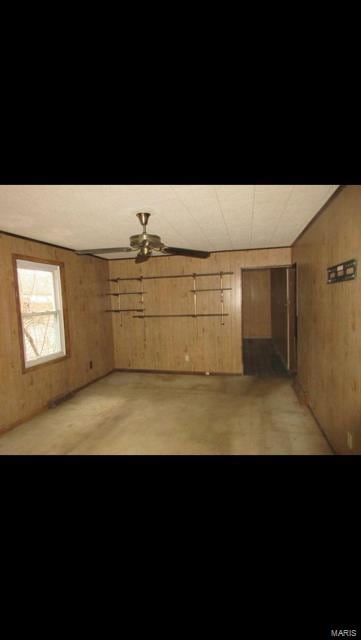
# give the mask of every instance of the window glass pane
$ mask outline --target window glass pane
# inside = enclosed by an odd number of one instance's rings
[[[49,355],[60,352],[61,348],[60,330],[59,323],[59,318],[57,313],[52,313],[39,316],[23,317],[23,324],[25,348],[25,355],[26,361],[31,361]]]
[[[62,305],[62,297],[60,273],[60,267],[55,265],[42,264],[36,261],[26,260],[17,260],[17,273],[19,289],[20,307],[23,335],[25,366],[32,366],[45,360],[53,359],[66,354],[64,330],[64,323]]]
[[[20,293],[21,309],[21,313],[36,313],[48,311],[54,311],[56,308],[55,303],[54,284],[53,273],[49,271],[44,271],[18,268],[18,276]]]

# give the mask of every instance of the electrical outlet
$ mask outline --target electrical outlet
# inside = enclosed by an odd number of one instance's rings
[[[354,449],[353,448],[353,441],[352,434],[351,432],[347,432],[347,445],[350,450]]]
[[[190,361],[190,358],[188,353],[185,353],[185,361],[188,362]]]

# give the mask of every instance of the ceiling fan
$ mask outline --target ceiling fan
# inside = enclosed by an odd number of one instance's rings
[[[151,256],[153,251],[156,251],[168,255],[178,255],[199,258],[208,258],[210,253],[206,251],[195,250],[173,247],[169,247],[162,243],[160,236],[147,233],[146,229],[150,213],[136,213],[137,216],[143,228],[143,232],[139,234],[130,237],[130,247],[119,247],[82,250],[76,251],[77,255],[128,252],[138,250],[138,254],[134,262],[139,263],[146,261]]]

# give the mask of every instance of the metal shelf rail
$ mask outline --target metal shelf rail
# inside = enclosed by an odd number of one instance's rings
[[[109,279],[109,282],[114,282],[117,284],[118,290],[117,292],[109,292],[105,295],[118,298],[118,308],[114,309],[107,309],[106,312],[117,313],[123,314],[121,313],[133,312],[144,313],[144,296],[143,279],[144,278],[140,277],[135,279],[141,282],[141,291],[121,292],[120,289],[120,283],[121,279]],[[121,308],[121,296],[126,296],[128,295],[139,295],[140,297],[139,303],[142,308]],[[122,326],[122,315],[120,315],[120,326]],[[135,278],[132,278],[133,281]]]
[[[223,287],[223,276],[228,275],[233,275],[234,272],[220,272],[200,273],[169,275],[159,276],[144,276],[124,278],[112,278],[107,281],[117,283],[118,289],[117,293],[109,292],[107,295],[118,297],[118,309],[109,309],[106,311],[117,313],[136,311],[142,315],[133,315],[133,318],[145,319],[146,318],[195,317],[221,317],[221,324],[224,325],[224,317],[230,315],[224,312],[224,291],[230,291],[233,287]],[[144,295],[143,282],[145,280],[151,280],[173,278],[189,278],[193,278],[193,287],[190,291],[193,295],[193,313],[187,314],[144,314]],[[220,295],[221,313],[197,313],[197,294],[204,292],[215,292],[220,291]],[[140,303],[142,307],[141,309],[135,308],[120,308],[120,295],[141,295]],[[200,277],[210,277],[215,276],[220,277],[220,287],[216,288],[210,288],[200,289],[196,287],[196,279]],[[120,282],[125,281],[139,281],[141,284],[141,291],[120,292]]]
[[[210,273],[198,273],[170,275],[158,276],[146,276],[123,278],[119,278],[109,279],[108,281],[112,282],[127,281],[133,281],[137,280],[138,281],[154,279],[178,278],[185,278],[189,277],[193,278],[194,276],[199,277],[217,276],[224,275],[233,275],[234,272],[212,272]]]
[[[190,317],[194,318],[201,317],[222,317],[227,316],[230,314],[212,313],[202,314],[196,313],[198,314],[159,314],[137,315],[133,315],[133,318],[155,318],[178,317]]]

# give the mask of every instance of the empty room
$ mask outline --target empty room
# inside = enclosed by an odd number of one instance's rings
[[[328,455],[361,453],[361,288],[358,270],[361,248],[361,186],[330,185],[0,185],[0,455],[197,455]]]

